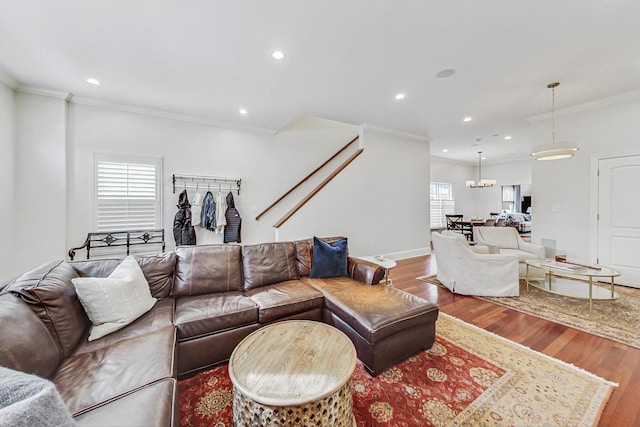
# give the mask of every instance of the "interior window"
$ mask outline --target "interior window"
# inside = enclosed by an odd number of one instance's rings
[[[161,214],[161,167],[162,163],[161,158],[143,158],[124,156],[96,154],[95,159],[95,222],[97,231],[156,229],[161,228],[162,221]]]

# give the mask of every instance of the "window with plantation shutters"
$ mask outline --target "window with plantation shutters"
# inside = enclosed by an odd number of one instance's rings
[[[95,167],[96,183],[96,231],[156,229],[161,228],[161,205],[160,201],[161,159],[157,158],[133,158],[124,156],[102,155],[96,155]]]
[[[452,184],[449,183],[433,182],[430,185],[430,228],[446,228],[446,219],[445,215],[450,214],[454,214],[455,208],[455,203],[452,192]]]

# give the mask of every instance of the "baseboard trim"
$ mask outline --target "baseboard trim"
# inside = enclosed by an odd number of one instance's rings
[[[390,253],[385,253],[384,256],[391,259],[395,260],[399,260],[411,258],[415,257],[420,256],[428,255],[432,253],[430,248],[427,247],[423,248],[419,248],[403,251],[394,252]]]

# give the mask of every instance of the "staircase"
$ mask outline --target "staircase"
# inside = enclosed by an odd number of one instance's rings
[[[297,212],[358,157],[365,149],[359,148],[333,170],[317,185],[312,189],[297,203],[272,226],[277,229],[283,225]],[[300,180],[255,217],[257,221],[270,211],[280,205],[305,183],[313,179],[326,169],[330,163],[348,150],[360,137],[356,136],[344,146],[310,173]]]

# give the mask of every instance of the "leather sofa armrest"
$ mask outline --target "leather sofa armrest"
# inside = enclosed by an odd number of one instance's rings
[[[378,284],[384,278],[384,270],[381,266],[358,259],[348,257],[348,273],[351,278],[362,283],[370,285]]]

